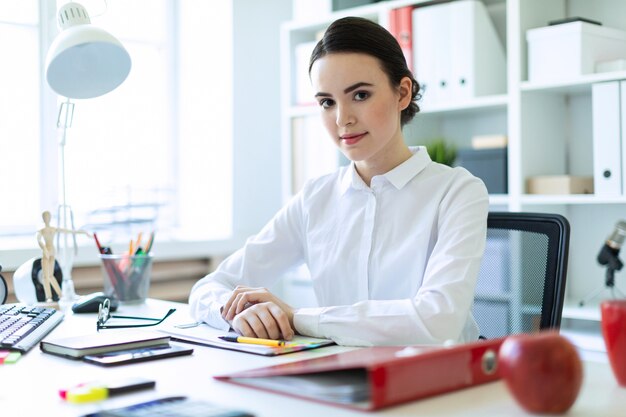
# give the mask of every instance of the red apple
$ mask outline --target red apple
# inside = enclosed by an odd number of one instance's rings
[[[509,390],[520,405],[526,410],[532,413],[545,413],[558,414],[566,412],[574,403],[581,387],[583,374],[582,365],[579,355],[574,346],[566,339],[556,332],[549,331],[535,334],[522,334],[507,337],[501,346],[499,352],[499,364],[500,374],[503,378]]]

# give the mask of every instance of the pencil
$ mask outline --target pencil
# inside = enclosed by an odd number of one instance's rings
[[[148,254],[150,251],[153,243],[154,237],[154,232],[151,232],[149,240],[148,239],[148,244],[146,245],[145,254]]]
[[[138,237],[135,244],[135,250],[140,247],[142,240],[142,232],[139,232],[138,235]]]
[[[281,340],[277,340],[258,338],[246,337],[240,336],[236,337],[232,336],[220,336],[219,339],[230,342],[235,342],[240,343],[262,345],[266,346],[277,347],[284,346],[285,342]]]

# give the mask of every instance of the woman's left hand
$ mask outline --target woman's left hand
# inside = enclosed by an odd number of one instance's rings
[[[265,288],[258,288],[237,286],[223,308],[222,313],[223,318],[232,324],[234,329],[244,336],[275,339],[281,338],[289,340],[294,336],[293,322],[294,309]]]

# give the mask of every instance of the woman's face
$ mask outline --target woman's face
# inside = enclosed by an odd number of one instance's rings
[[[311,77],[316,99],[320,106],[323,122],[330,136],[347,158],[358,163],[382,165],[399,151],[400,147],[404,147],[400,119],[401,111],[410,104],[410,81],[407,77],[401,82],[400,87],[395,88],[391,86],[388,76],[382,69],[377,59],[369,55],[361,53],[331,53],[315,61],[311,69]]]

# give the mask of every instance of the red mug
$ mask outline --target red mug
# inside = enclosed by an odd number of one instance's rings
[[[609,361],[619,385],[626,387],[626,299],[614,299],[601,302],[601,324],[603,336],[606,346]]]

